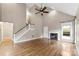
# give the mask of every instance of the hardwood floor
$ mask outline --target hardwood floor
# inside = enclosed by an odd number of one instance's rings
[[[10,44],[6,45],[5,42],[2,42],[0,45],[0,55],[3,56],[73,56],[77,55],[76,48],[75,49],[75,44],[64,42],[57,41],[53,40],[43,39],[44,38],[40,39],[37,39],[25,42],[24,42],[13,44],[14,43],[10,41]]]

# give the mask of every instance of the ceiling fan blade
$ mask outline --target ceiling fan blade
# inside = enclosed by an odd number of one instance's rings
[[[47,11],[43,11],[43,13],[50,13]]]
[[[43,11],[48,7],[45,7],[41,10]]]
[[[35,10],[40,11],[39,9],[35,8]]]
[[[36,13],[35,14],[41,13],[40,12],[40,11]]]

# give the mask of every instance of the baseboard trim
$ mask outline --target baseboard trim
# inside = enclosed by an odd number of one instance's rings
[[[39,38],[42,38],[40,37],[36,37],[38,38],[33,38],[25,40],[15,41],[13,42],[15,43],[19,43],[27,41],[35,40]]]

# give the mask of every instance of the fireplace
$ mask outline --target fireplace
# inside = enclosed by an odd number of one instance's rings
[[[58,33],[50,33],[50,39],[57,40],[58,40]]]

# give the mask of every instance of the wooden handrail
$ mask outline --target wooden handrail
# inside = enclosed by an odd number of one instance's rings
[[[18,33],[20,31],[29,25],[27,24],[15,33],[14,34]]]

